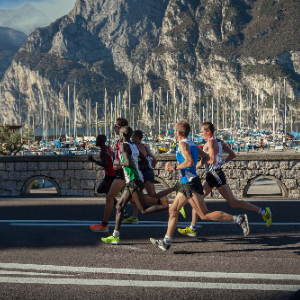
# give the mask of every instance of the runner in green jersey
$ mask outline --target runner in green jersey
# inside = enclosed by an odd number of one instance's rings
[[[170,209],[168,205],[154,205],[149,207],[145,202],[145,197],[142,191],[144,187],[143,180],[143,176],[139,169],[138,164],[148,165],[148,160],[138,149],[135,145],[130,143],[130,139],[133,131],[132,131],[131,127],[121,127],[119,139],[121,143],[120,146],[120,156],[121,160],[114,160],[114,168],[117,169],[123,168],[126,182],[125,190],[116,206],[116,216],[115,229],[112,236],[100,239],[105,243],[118,244],[120,243],[120,228],[123,218],[125,205],[132,199],[133,199],[143,214],[147,214],[159,212]]]

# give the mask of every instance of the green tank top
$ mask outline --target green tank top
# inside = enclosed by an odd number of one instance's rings
[[[125,145],[125,143],[130,146],[131,152],[130,158],[132,162],[132,163],[130,167],[127,167],[123,166],[124,174],[126,183],[128,183],[131,181],[135,180],[139,180],[144,181],[143,176],[139,169],[138,163],[139,157],[139,151],[136,145],[126,142],[124,142]],[[121,161],[124,162],[125,160],[122,154],[120,152]]]

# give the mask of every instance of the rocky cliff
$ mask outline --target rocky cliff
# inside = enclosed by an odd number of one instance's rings
[[[270,108],[272,104],[272,95],[280,89],[282,97],[284,77],[286,82],[287,99],[300,96],[300,2],[291,0],[253,0],[249,1],[229,0],[77,0],[75,7],[70,13],[46,27],[37,29],[33,32],[17,54],[2,81],[5,91],[5,108],[2,112],[2,116],[7,123],[18,122],[19,113],[39,116],[42,89],[46,103],[46,111],[57,111],[63,116],[67,102],[67,87],[75,85],[79,120],[83,120],[84,116],[86,99],[91,98],[93,103],[103,103],[105,87],[110,102],[119,91],[126,101],[128,97],[128,83],[130,79],[132,103],[138,103],[141,98],[151,112],[153,92],[159,95],[159,87],[162,87],[163,107],[166,102],[166,93],[168,89],[171,102],[174,97],[174,89],[177,102],[190,97],[194,103],[198,103],[198,94],[203,100],[205,95],[226,97],[236,99],[242,94],[244,108],[250,104],[246,97],[249,93],[263,95],[265,105]],[[20,102],[23,109],[15,104]],[[140,88],[143,92],[141,97]]]

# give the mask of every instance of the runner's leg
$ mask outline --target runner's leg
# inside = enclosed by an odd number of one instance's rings
[[[131,200],[132,196],[129,191],[128,189],[125,189],[121,197],[116,206],[115,230],[118,231],[120,231],[120,229],[124,214],[124,209],[127,203]]]

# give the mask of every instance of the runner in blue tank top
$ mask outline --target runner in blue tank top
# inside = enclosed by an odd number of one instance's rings
[[[196,166],[198,158],[201,158],[201,164],[205,164],[210,159],[209,155],[196,146],[191,140],[187,139],[190,131],[190,127],[188,123],[184,121],[180,121],[175,125],[174,132],[175,137],[179,143],[176,156],[178,163],[173,165],[169,162],[166,163],[165,170],[171,171],[180,170],[181,172],[181,182],[178,194],[176,196],[169,210],[169,219],[167,232],[163,240],[158,240],[150,238],[151,243],[164,251],[168,251],[170,247],[172,237],[178,222],[178,214],[180,209],[188,202],[189,202],[194,210],[195,210],[202,220],[210,220],[222,222],[235,222],[235,217],[221,211],[217,211],[211,212],[208,210],[203,197],[203,190],[200,178],[197,175],[196,170]]]

